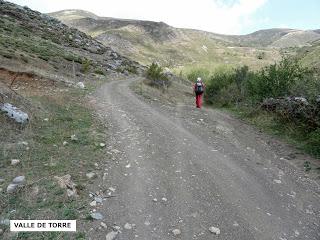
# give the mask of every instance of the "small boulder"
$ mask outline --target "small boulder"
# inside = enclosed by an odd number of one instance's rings
[[[113,240],[117,237],[118,233],[119,232],[112,231],[110,232],[106,235],[106,240]]]
[[[108,227],[106,223],[102,222],[101,223],[100,225],[105,229],[108,229]]]
[[[127,222],[124,226],[124,229],[129,230],[131,230],[133,228],[132,224],[128,223]]]
[[[101,197],[94,197],[94,199],[96,202],[97,203],[102,204],[103,200]]]
[[[217,235],[221,234],[220,233],[220,229],[216,227],[213,227],[213,226],[209,228],[209,231],[214,234]]]
[[[181,230],[179,229],[176,229],[172,230],[173,235],[176,236],[177,236],[181,234]]]
[[[12,182],[14,184],[20,185],[24,184],[26,180],[25,177],[26,176],[17,176],[19,177],[15,177]]]
[[[94,212],[93,214],[92,212],[90,216],[95,220],[101,220],[105,217],[100,213],[98,212]]]
[[[89,172],[91,173],[87,173],[86,176],[88,179],[92,179],[97,176],[96,175],[94,172]]]
[[[22,111],[18,108],[14,106],[9,103],[5,103],[2,105],[0,105],[0,110],[6,113],[7,116],[13,119],[18,123],[25,124],[29,122],[29,118],[28,114]]]
[[[73,135],[70,136],[72,137],[70,137],[72,141],[78,141],[78,139],[74,133]]]
[[[83,82],[78,82],[76,85],[78,88],[83,89],[85,88],[85,86]]]
[[[11,161],[11,165],[14,166],[19,164],[20,162],[20,160],[18,159],[12,159]]]
[[[10,224],[10,220],[8,219],[0,219],[0,225],[2,225],[9,226]]]
[[[7,193],[14,193],[16,190],[18,186],[17,184],[12,184],[12,183],[8,185],[7,189]]]

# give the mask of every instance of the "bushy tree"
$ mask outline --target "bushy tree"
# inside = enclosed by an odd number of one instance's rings
[[[199,77],[205,80],[209,78],[210,73],[207,69],[203,69],[199,68],[200,69],[194,69],[187,74],[187,79],[190,81],[195,82],[197,79]]]
[[[266,98],[271,97],[279,97],[288,96],[293,86],[302,79],[304,78],[308,71],[306,68],[302,67],[296,59],[284,58],[279,62],[266,67],[251,76],[246,83],[246,88],[247,92],[251,98],[257,101],[261,101]]]
[[[166,88],[170,86],[171,83],[168,77],[164,72],[162,67],[156,63],[152,63],[148,68],[146,72],[146,75],[147,77],[150,81],[150,85],[162,88]]]

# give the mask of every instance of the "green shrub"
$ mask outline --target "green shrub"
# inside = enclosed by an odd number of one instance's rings
[[[221,69],[212,75],[206,83],[207,83],[205,98],[209,103],[214,103],[220,105],[226,106],[241,101],[243,97],[243,91],[244,93],[243,86],[247,80],[250,74],[248,66],[244,66],[231,70],[225,69]]]
[[[221,71],[217,72],[209,78],[210,79],[206,81],[206,86],[205,97],[206,101],[212,104],[213,103],[217,103],[217,100],[223,89],[225,91],[234,81],[233,73],[224,71]]]
[[[127,65],[125,69],[129,72],[135,74],[137,74],[138,73],[137,68],[136,66],[131,65]]]
[[[87,59],[84,59],[82,62],[81,72],[84,73],[88,73],[90,71],[91,65],[91,63],[92,65],[91,60]]]
[[[94,72],[97,74],[101,75],[105,75],[105,74],[103,70],[104,69],[98,68],[96,68]]]
[[[284,58],[278,63],[273,64],[264,68],[256,73],[252,74],[246,83],[246,88],[247,92],[251,99],[259,102],[266,98],[271,97],[281,97],[290,95],[290,92],[297,82],[304,78],[308,74],[308,69],[302,67],[296,59]]]
[[[150,81],[150,85],[162,88],[166,88],[170,86],[171,82],[163,71],[163,68],[156,63],[152,63],[148,68],[146,72],[146,75],[147,77]]]
[[[319,95],[320,93],[320,83],[319,79],[320,79],[319,75],[315,72],[309,71],[311,72],[307,72],[297,81],[295,83],[291,88],[290,91],[290,95],[295,96],[302,96],[310,100],[311,101],[315,100]]]
[[[203,79],[208,79],[210,74],[210,72],[206,69],[198,68],[200,69],[195,69],[190,71],[187,75],[187,79],[193,82],[197,80],[198,76],[199,77]]]
[[[308,151],[309,152],[314,155],[320,157],[320,130],[318,127],[318,129],[314,131],[309,134],[308,141],[305,147]]]

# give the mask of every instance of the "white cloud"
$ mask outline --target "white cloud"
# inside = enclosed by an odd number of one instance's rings
[[[102,16],[145,20],[162,21],[167,23],[176,27],[184,27],[205,30],[218,33],[237,34],[243,32],[248,26],[253,24],[251,17],[254,12],[265,4],[269,0],[163,0],[159,1],[143,0],[89,0],[57,0],[53,1],[47,0],[10,0],[21,5],[25,5],[42,12],[49,12],[66,9],[80,9],[87,10]]]

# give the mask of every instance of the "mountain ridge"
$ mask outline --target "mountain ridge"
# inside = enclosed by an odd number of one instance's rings
[[[70,21],[75,20],[70,18],[72,16],[77,16],[77,19],[90,18],[100,21],[104,21],[105,24],[112,23],[114,28],[116,23],[122,23],[121,25],[129,24],[133,24],[137,25],[142,24],[142,25],[147,23],[156,26],[166,26],[171,28],[180,30],[185,31],[193,31],[202,32],[213,36],[217,36],[217,38],[224,38],[225,40],[229,40],[235,43],[246,44],[246,46],[249,46],[248,42],[253,38],[257,37],[266,37],[266,35],[274,35],[273,38],[281,37],[293,32],[312,32],[319,35],[314,39],[320,39],[320,33],[320,29],[310,30],[306,30],[286,28],[276,28],[264,29],[258,30],[248,34],[221,34],[208,31],[201,30],[190,28],[177,28],[163,22],[158,22],[147,20],[125,19],[109,17],[102,17],[90,12],[84,10],[77,9],[63,10],[57,12],[47,13],[52,16],[57,18],[62,21]],[[260,38],[253,42],[258,45]],[[234,40],[238,38],[241,40]],[[249,37],[249,40],[245,39]],[[267,46],[264,43],[263,46]],[[71,22],[67,23],[72,24]],[[71,16],[70,15],[71,11]]]
[[[78,29],[86,33],[107,46],[111,47],[121,54],[146,65],[156,61],[167,67],[178,69],[182,66],[183,68],[204,67],[216,68],[220,65],[248,65],[254,68],[259,68],[279,60],[281,48],[310,46],[312,42],[320,39],[320,34],[315,31],[308,31],[284,28],[277,28],[261,30],[245,35],[228,35],[220,34],[194,29],[176,28],[162,22],[157,22],[142,20],[123,19],[98,16],[86,11],[73,9],[50,13],[50,16],[55,17],[67,25]]]

